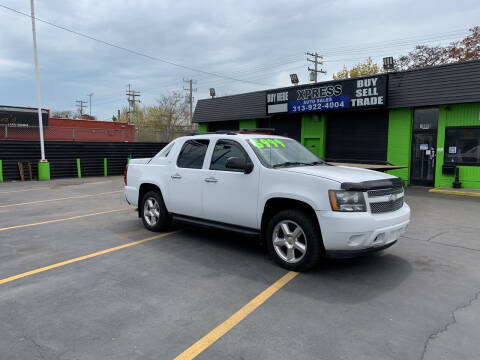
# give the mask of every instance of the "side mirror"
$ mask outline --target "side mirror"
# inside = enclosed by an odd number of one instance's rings
[[[231,157],[229,158],[228,158],[225,165],[227,169],[242,171],[246,174],[250,173],[253,169],[253,164],[250,162],[246,162],[245,158],[235,157]]]

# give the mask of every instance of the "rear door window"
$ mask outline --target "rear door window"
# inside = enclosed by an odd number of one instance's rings
[[[201,140],[189,140],[185,142],[179,155],[177,161],[177,166],[183,168],[201,169],[202,168],[206,152],[209,144],[209,140],[199,139]]]

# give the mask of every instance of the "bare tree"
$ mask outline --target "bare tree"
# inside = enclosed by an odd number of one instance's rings
[[[468,30],[471,33],[462,40],[450,43],[447,47],[438,46],[417,45],[414,50],[395,59],[395,70],[402,70],[414,69],[450,63],[474,60],[480,60],[480,26],[476,26]]]
[[[67,110],[55,110],[53,111],[52,112],[52,117],[59,118],[63,118],[72,119],[74,115],[73,111]]]
[[[453,42],[444,50],[446,55],[451,61],[456,62],[474,60],[480,60],[480,26],[476,26],[468,30],[472,33],[461,41]]]
[[[189,124],[189,111],[188,104],[186,100],[184,95],[180,92],[174,91],[174,92],[164,95],[157,99],[158,107],[160,111],[162,119],[161,122],[163,126],[185,126]]]
[[[396,70],[416,69],[425,67],[438,65],[443,64],[448,62],[448,57],[445,53],[445,48],[438,46],[417,45],[414,50],[408,53],[408,55],[401,56],[395,60],[395,66]]]
[[[184,94],[180,92],[175,91],[173,92],[162,96],[157,101],[157,107],[156,111],[159,116],[158,120],[160,120],[160,125],[165,134],[168,139],[174,138],[178,130],[183,130],[189,126],[189,105],[185,98]]]

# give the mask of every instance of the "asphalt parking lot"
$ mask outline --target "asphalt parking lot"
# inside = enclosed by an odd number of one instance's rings
[[[255,240],[218,232],[178,227],[172,233],[157,234],[146,231],[136,213],[124,202],[122,177],[109,177],[0,184],[0,359],[192,359],[233,359],[478,359],[480,352],[478,337],[480,330],[480,199],[431,194],[422,188],[408,188],[407,201],[412,208],[412,222],[408,231],[395,246],[378,255],[351,260],[327,261],[313,271],[301,274],[291,273],[271,263],[263,249]]]

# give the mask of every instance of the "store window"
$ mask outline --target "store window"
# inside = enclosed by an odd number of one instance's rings
[[[202,169],[203,163],[208,146],[210,140],[189,140],[184,144],[177,161],[177,166],[183,168]]]
[[[423,109],[415,109],[414,116],[414,130],[436,130],[438,125],[438,116],[439,112],[438,108],[425,108]]]
[[[445,150],[445,163],[452,163],[462,165],[480,165],[480,127],[446,127]]]

